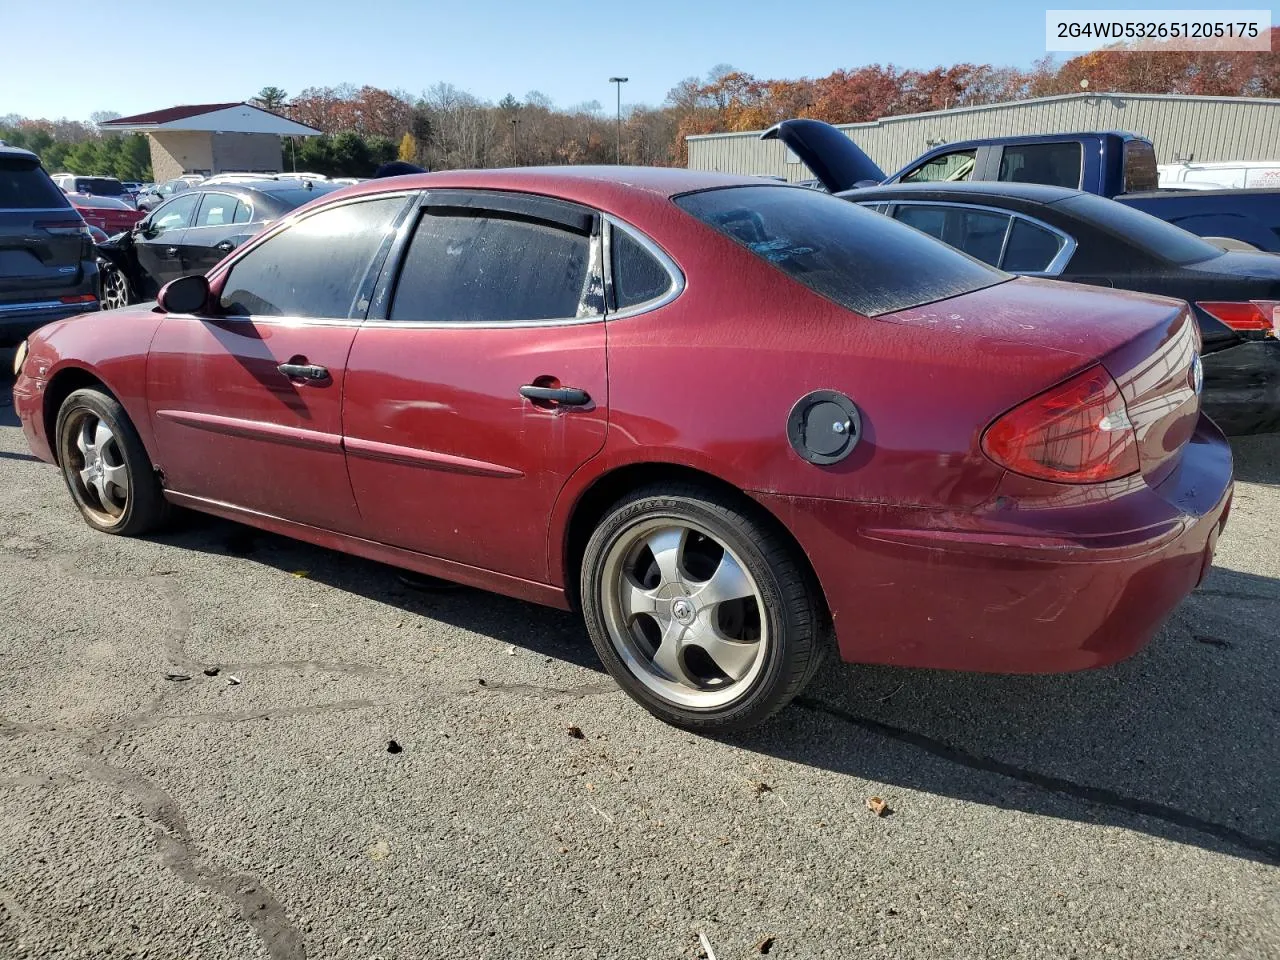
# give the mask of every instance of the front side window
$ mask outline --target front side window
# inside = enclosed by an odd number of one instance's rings
[[[904,204],[896,209],[895,218],[963,251],[976,258],[993,266],[999,266],[1005,237],[1009,227],[1010,215],[956,206]]]
[[[901,177],[900,182],[909,183],[913,182],[966,181],[971,179],[976,162],[976,149],[969,149],[942,154],[927,161]]]
[[[153,237],[187,227],[190,223],[199,197],[193,193],[173,199],[156,210],[150,221],[151,235]]]
[[[234,264],[224,283],[220,306],[229,315],[277,316],[342,319],[363,315],[358,296],[374,259],[379,254],[407,201],[402,195],[328,208],[302,219],[252,249]]]
[[[1082,146],[1078,141],[1061,142],[1007,146],[1003,148],[998,177],[999,181],[1043,184],[1079,189],[1081,182]]]
[[[590,262],[591,234],[538,219],[480,209],[442,207],[425,210],[409,245],[388,316],[391,321],[446,322],[520,322],[577,318],[599,312],[593,304]]]
[[[748,249],[751,253],[823,297],[864,316],[877,316],[949,298],[1007,281],[1008,275],[975,261],[921,233],[850,202],[826,194],[784,186],[744,186],[703,191],[674,198],[676,203],[688,213]]]

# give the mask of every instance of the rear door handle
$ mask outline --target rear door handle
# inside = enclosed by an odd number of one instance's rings
[[[569,387],[562,387],[556,388],[531,385],[522,385],[519,390],[522,397],[530,400],[556,403],[566,406],[582,406],[590,403],[590,397],[587,392],[579,388]]]
[[[224,253],[230,252],[234,248],[234,244],[228,240],[224,240],[216,245],[214,249]]]
[[[178,248],[175,246],[170,246],[166,248],[166,256],[172,258],[176,258],[178,254]]]
[[[309,364],[289,363],[282,363],[277,366],[278,371],[291,379],[300,379],[314,381],[322,381],[329,379],[329,371],[323,366]]]

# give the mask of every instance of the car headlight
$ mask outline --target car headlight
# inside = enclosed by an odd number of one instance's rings
[[[24,340],[17,348],[15,355],[13,367],[15,377],[19,376],[25,361],[28,354],[28,342]]]

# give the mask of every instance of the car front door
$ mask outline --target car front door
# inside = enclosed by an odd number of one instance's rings
[[[230,194],[215,192],[204,192],[191,227],[186,230],[179,250],[184,274],[207,273],[236,247],[236,239],[248,232],[246,225],[252,215],[252,207],[250,203]]]
[[[342,452],[342,400],[348,353],[380,265],[410,195],[398,193],[322,208],[296,221],[248,250],[210,281],[217,304],[207,315],[166,315],[151,345],[147,369],[148,402],[166,488],[199,503],[222,504],[338,532],[355,531],[359,520]]]
[[[140,294],[147,298],[154,297],[159,288],[183,274],[180,247],[187,229],[191,222],[199,199],[199,194],[187,193],[175,197],[157,208],[139,224],[133,241],[143,286]]]
[[[399,267],[381,280],[369,318],[355,336],[346,379],[344,429],[348,467],[368,538],[429,555],[531,581],[548,583],[547,538],[553,503],[569,476],[603,447],[608,407],[599,217],[591,210],[555,200],[519,194],[443,190],[429,192],[395,255]]]

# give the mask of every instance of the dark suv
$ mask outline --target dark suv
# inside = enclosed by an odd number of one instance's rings
[[[100,279],[89,228],[41,166],[38,156],[25,150],[0,145],[0,348],[17,344],[41,325],[70,315],[99,310]]]

